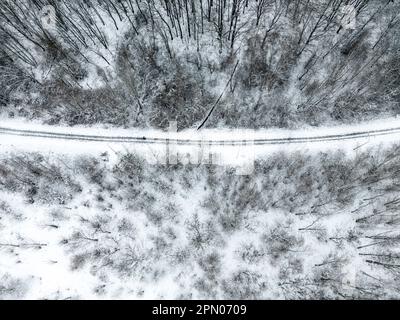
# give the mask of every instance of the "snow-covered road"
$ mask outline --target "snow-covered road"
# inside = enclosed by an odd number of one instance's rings
[[[95,154],[108,151],[112,154],[127,150],[137,152],[150,162],[160,163],[168,155],[174,154],[183,155],[191,161],[199,155],[217,155],[222,163],[237,164],[245,163],[255,158],[260,158],[269,153],[279,151],[322,151],[342,149],[351,153],[355,150],[359,150],[381,144],[400,142],[400,119],[396,118],[362,123],[353,126],[345,125],[330,127],[308,128],[296,130],[273,129],[267,130],[235,130],[209,129],[200,131],[192,130],[187,130],[180,132],[164,132],[156,130],[125,129],[101,127],[71,127],[49,126],[18,120],[0,120],[0,151],[13,151],[46,152],[61,154]]]

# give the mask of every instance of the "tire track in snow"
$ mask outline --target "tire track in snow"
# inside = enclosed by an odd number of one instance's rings
[[[215,140],[205,139],[162,138],[139,136],[111,136],[93,135],[62,133],[57,133],[49,131],[43,131],[25,130],[0,127],[0,135],[23,136],[33,138],[41,138],[63,140],[69,140],[116,143],[147,144],[165,144],[190,145],[214,145],[218,146],[265,145],[288,144],[295,144],[319,142],[324,142],[356,139],[395,134],[400,133],[400,127],[384,129],[363,131],[358,131],[349,133],[325,135],[296,137],[270,138],[242,139]]]

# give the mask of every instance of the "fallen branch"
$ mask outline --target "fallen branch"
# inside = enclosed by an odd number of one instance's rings
[[[210,117],[216,107],[217,106],[224,95],[229,86],[233,79],[235,73],[239,64],[239,60],[238,60],[235,66],[230,78],[225,87],[223,91],[217,100],[209,111],[207,115],[200,125],[198,126],[197,130],[199,130],[203,127]]]

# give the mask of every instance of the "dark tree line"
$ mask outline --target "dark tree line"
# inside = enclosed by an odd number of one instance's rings
[[[81,81],[87,77],[89,66],[98,68],[99,60],[112,68],[123,60],[124,74],[105,78],[107,89],[121,96],[115,89],[115,80],[130,79],[126,96],[137,104],[135,119],[143,115],[149,123],[149,111],[155,104],[151,101],[144,101],[150,88],[145,87],[148,75],[158,74],[157,83],[151,81],[150,85],[159,87],[164,78],[191,79],[190,75],[174,75],[194,65],[201,80],[219,73],[229,78],[238,63],[234,78],[229,81],[230,90],[221,97],[217,94],[214,100],[221,104],[237,103],[237,99],[245,99],[243,90],[258,89],[252,95],[261,97],[253,106],[245,106],[245,116],[260,112],[259,106],[268,103],[264,97],[266,90],[270,99],[275,90],[278,95],[289,86],[298,88],[301,98],[280,106],[276,119],[284,117],[285,121],[278,120],[272,125],[289,124],[291,118],[317,124],[328,116],[340,121],[355,117],[366,110],[361,107],[354,111],[345,103],[353,99],[358,100],[357,105],[375,105],[370,113],[378,112],[377,104],[390,101],[383,109],[391,114],[396,112],[394,105],[398,96],[398,77],[391,77],[381,102],[377,95],[384,75],[398,69],[396,55],[399,45],[397,41],[400,18],[398,0],[198,0],[77,0],[73,1],[55,0],[5,0],[0,2],[0,82],[5,89],[1,94],[2,103],[7,104],[10,94],[33,87],[39,88],[51,81],[65,87],[83,89]],[[222,109],[211,122],[220,121],[222,113],[229,113],[221,120],[230,125],[240,125],[236,116]],[[190,127],[204,118],[214,103],[210,103],[202,110],[203,116],[185,116]],[[178,112],[168,105],[162,115],[192,113],[191,106],[181,106]],[[184,60],[176,48],[180,46],[190,48],[190,57]],[[220,62],[209,62],[210,49],[220,56]],[[54,8],[54,15],[45,16],[45,8]],[[179,92],[193,85],[184,80]],[[43,81],[36,76],[38,70],[47,75]],[[44,15],[53,27],[43,24]],[[266,124],[266,118],[254,115]],[[115,37],[120,41],[115,48]],[[354,21],[354,29],[348,26]],[[365,90],[370,93],[361,96]]]

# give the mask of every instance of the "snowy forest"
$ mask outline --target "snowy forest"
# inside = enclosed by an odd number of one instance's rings
[[[38,154],[11,154],[0,161],[0,269],[9,266],[0,277],[0,298],[21,297],[47,299],[113,298],[117,297],[161,299],[400,299],[400,194],[399,145],[388,149],[372,148],[351,158],[340,152],[312,154],[308,153],[280,153],[256,162],[256,172],[250,176],[237,176],[231,170],[210,166],[148,166],[137,156],[130,153],[123,154],[113,165],[105,154],[101,159],[85,156],[80,158],[48,157]]]
[[[166,129],[169,121],[177,121],[180,129],[201,127],[257,128],[276,127],[296,128],[300,126],[363,121],[378,116],[399,115],[400,61],[399,1],[387,0],[162,0],[76,0],[72,1],[50,0],[3,0],[0,5],[0,84],[2,88],[0,99],[0,110],[4,116],[37,119],[50,124],[64,123],[69,125],[105,123],[116,126]]]
[[[400,299],[400,0],[0,0],[0,300],[25,299],[77,300],[84,299],[204,299],[250,300],[261,299],[315,300],[334,299]],[[176,144],[195,149],[203,131],[226,158],[234,155],[239,142],[247,142],[243,132],[256,132],[254,170],[249,174],[238,174],[233,166],[185,162],[149,163],[147,157],[165,146],[168,153],[172,147],[167,134],[172,122],[177,124]],[[139,144],[150,144],[146,154],[133,146]],[[230,137],[228,147],[220,137]],[[138,135],[129,141],[129,133]]]

